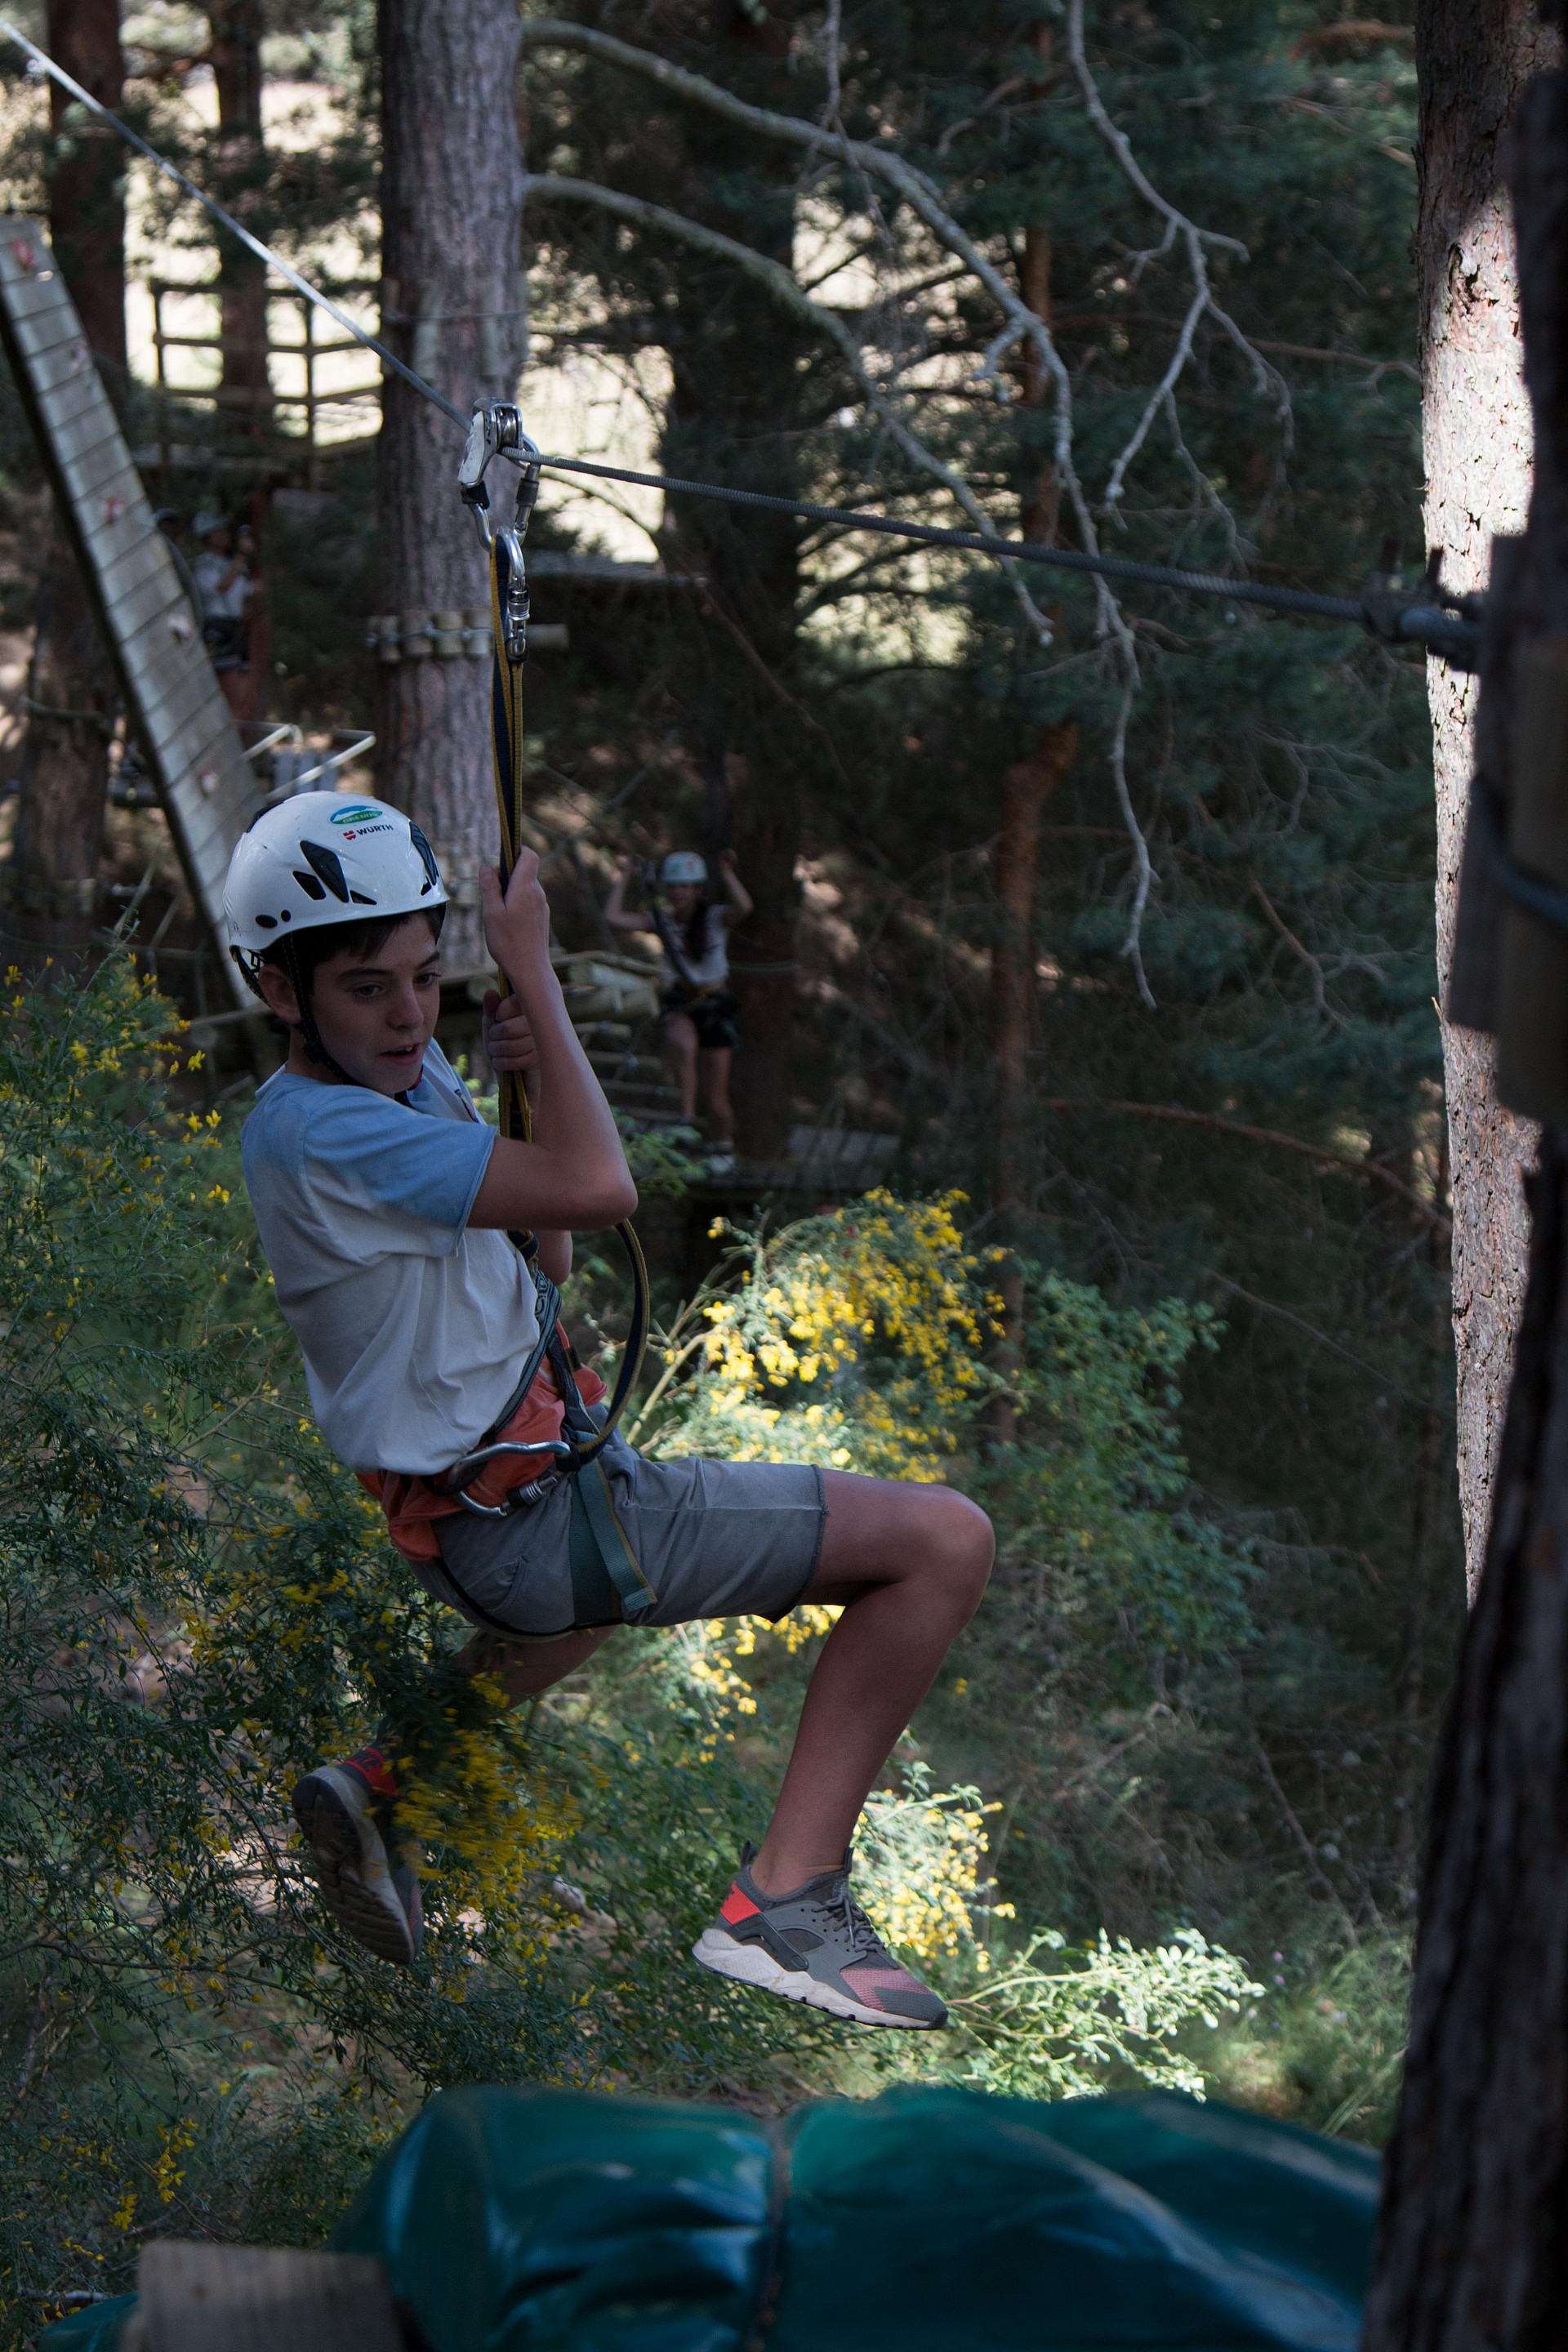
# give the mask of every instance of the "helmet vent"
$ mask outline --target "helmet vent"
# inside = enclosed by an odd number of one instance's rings
[[[258,928],[268,930],[278,928],[277,919],[265,914],[258,913],[253,917]]]
[[[339,858],[334,850],[302,838],[298,845],[306,861],[333,896],[345,905],[350,901],[351,892]]]
[[[315,901],[323,901],[327,894],[322,883],[312,874],[295,869],[293,877],[300,885],[309,898]]]
[[[421,859],[426,877],[426,890],[439,884],[440,877],[437,860],[426,835],[418,825],[410,820],[409,828],[410,838]]]

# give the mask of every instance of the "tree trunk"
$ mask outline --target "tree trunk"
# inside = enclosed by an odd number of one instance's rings
[[[1508,207],[1500,171],[1500,145],[1521,87],[1549,43],[1528,0],[1416,0],[1416,57],[1420,92],[1418,248],[1427,543],[1445,549],[1447,582],[1458,589],[1485,587],[1489,537],[1521,529],[1529,487],[1531,436],[1520,364],[1517,300]],[[1453,1276],[1460,1490],[1471,1596],[1484,1553],[1498,1441],[1524,1279],[1526,1241],[1521,1171],[1531,1148],[1532,1131],[1497,1103],[1490,1039],[1443,1024],[1453,1192]],[[1477,682],[1434,661],[1427,667],[1434,737],[1437,836],[1436,926],[1440,1003],[1447,1002]]]
[[[116,133],[94,121],[56,84],[50,83],[51,128],[55,143],[49,175],[51,233],[55,254],[111,399],[122,404],[126,367],[124,295],[124,149]],[[117,0],[48,0],[46,37],[52,56],[93,96],[115,112],[121,106],[124,74]]]
[[[1368,2307],[1363,2352],[1543,2352],[1562,2343],[1568,2289],[1568,1133],[1549,1129],[1529,1193],[1532,1224],[1529,1286],[1497,1475],[1489,1540],[1434,1791],[1405,2081],[1386,2169],[1377,2265]],[[1510,807],[1563,804],[1568,674],[1568,73],[1541,74],[1521,100],[1509,167],[1519,215],[1520,279],[1535,438],[1535,467],[1512,674],[1521,677],[1520,646],[1532,639],[1528,692],[1544,677],[1552,698],[1517,723]]]
[[[524,350],[519,281],[523,183],[514,99],[520,33],[513,0],[382,0],[379,21],[384,142],[384,315],[396,351],[465,413],[479,397],[514,398]],[[478,913],[478,866],[498,850],[490,754],[489,662],[427,655],[429,615],[489,608],[487,567],[472,519],[455,487],[461,446],[451,422],[399,378],[384,379],[378,467],[380,575],[385,609],[404,614],[403,659],[382,667],[378,723],[378,790],[415,817],[432,841],[452,895],[447,949],[452,968],[476,968],[485,960]],[[510,521],[510,468],[494,467],[492,493],[503,521]]]
[[[266,169],[262,110],[261,38],[264,27],[261,0],[221,0],[208,9],[211,58],[219,108],[219,191],[226,206],[254,232]],[[221,391],[224,412],[257,435],[271,428],[273,410],[268,356],[267,266],[229,236],[220,233],[218,240],[222,349]]]
[[[1079,724],[1069,720],[1043,728],[1036,756],[1010,766],[1004,778],[993,872],[997,910],[990,959],[990,1043],[995,1086],[996,1168],[994,1206],[997,1234],[1005,1244],[1015,1240],[1018,1216],[1027,1204],[1029,1173],[1026,1157],[1029,1055],[1037,990],[1033,940],[1033,911],[1041,807],[1077,758]],[[1024,1273],[1018,1257],[1009,1255],[996,1268],[995,1286],[1002,1302],[1002,1332],[990,1359],[993,1368],[1010,1381],[1021,1364],[1024,1338]],[[998,1395],[988,1402],[984,1420],[993,1445],[1006,1444],[1016,1435],[1017,1409],[1008,1395]]]
[[[23,946],[30,963],[66,957],[89,939],[97,919],[97,874],[102,847],[110,733],[117,699],[117,683],[68,538],[54,516],[36,607],[35,649],[27,692],[37,709],[26,717],[6,927]],[[123,154],[115,134],[80,119],[85,110],[51,84],[50,226],[55,253],[111,399],[121,404],[125,389]],[[117,0],[50,0],[45,34],[53,57],[103,104],[118,111],[124,80]]]

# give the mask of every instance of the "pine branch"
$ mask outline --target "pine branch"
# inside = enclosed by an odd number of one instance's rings
[[[1450,1219],[1395,1174],[1374,1160],[1358,1159],[1292,1135],[1180,1107],[1123,1099],[1080,1100],[1047,1097],[1037,1098],[1039,1108],[1068,1116],[1127,1115],[1202,1129],[1291,1152],[1322,1167],[1353,1174],[1376,1184],[1416,1212],[1434,1230],[1446,1235],[1450,1230]]]
[[[868,405],[906,456],[922,470],[942,483],[977,530],[991,530],[994,523],[962,477],[928,448],[868,370],[860,341],[840,314],[805,294],[790,270],[750,247],[683,215],[594,182],[551,174],[530,176],[526,192],[550,199],[587,204],[729,260],[837,346]],[[1012,558],[997,558],[1037,637],[1048,644],[1052,634],[1049,619],[1036,604]]]

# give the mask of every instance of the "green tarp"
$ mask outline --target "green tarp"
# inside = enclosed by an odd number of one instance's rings
[[[1377,2196],[1378,2159],[1365,2150],[1224,2106],[1157,2093],[1035,2104],[942,2087],[897,2090],[872,2101],[813,2103],[773,2127],[731,2110],[536,2088],[458,2089],[434,2099],[378,2166],[332,2240],[340,2249],[375,2255],[431,2352],[1355,2352]],[[110,2352],[130,2299],[60,2322],[39,2339],[46,2352]]]

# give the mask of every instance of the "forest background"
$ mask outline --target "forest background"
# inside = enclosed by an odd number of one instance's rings
[[[1117,605],[1079,583],[675,501],[639,516],[645,554],[701,592],[542,582],[535,610],[570,622],[570,651],[532,664],[529,723],[561,945],[591,949],[614,853],[733,845],[760,914],[740,935],[742,1147],[770,1156],[797,1121],[897,1135],[889,1191],[760,1238],[734,1234],[700,1296],[671,1255],[659,1278],[665,1350],[641,1443],[798,1454],[966,1484],[998,1520],[997,1582],[869,1812],[866,1858],[894,1935],[947,1983],[963,2028],[942,2050],[868,2049],[707,1994],[682,1957],[761,1807],[819,1626],[640,1639],[607,1671],[507,1727],[453,1699],[437,1668],[452,1628],[407,1591],[356,1494],[313,1446],[234,1175],[246,1081],[212,1088],[124,953],[163,914],[144,898],[91,986],[17,980],[0,1106],[6,1280],[5,1938],[10,2326],[118,2284],[149,2229],[302,2238],[328,2227],[388,2130],[431,2084],[522,2073],[779,2104],[919,2067],[1036,2094],[1166,2078],[1376,2140],[1394,2096],[1422,1790],[1465,1591],[1455,1487],[1429,729],[1421,665],[1360,635],[1142,592]],[[970,499],[998,528],[1339,593],[1420,542],[1410,27],[1293,5],[924,6],[581,8],[552,45],[531,13],[518,72],[530,377],[609,399],[669,471],[952,522]],[[128,16],[126,111],[296,260],[376,275],[381,70],[401,9],[302,10]],[[289,1778],[392,1705],[415,1725],[437,1929],[429,1968],[405,1987],[328,1937],[281,1830]],[[376,453],[363,440],[328,458],[309,523],[276,512],[265,549],[279,713],[321,727],[385,719],[363,620],[404,604],[378,551]],[[205,131],[195,92],[238,22],[268,79],[331,124],[305,142]],[[10,205],[42,211],[74,137],[18,77],[8,87]],[[171,426],[195,457],[180,504],[223,490],[234,425],[126,383],[132,436]],[[604,34],[821,131],[794,148],[626,71]],[[0,416],[20,619],[44,555],[37,463],[8,387]],[[901,159],[1054,342],[1011,341],[975,268],[891,188],[866,151]],[[545,552],[637,552],[624,520],[575,497],[542,506],[530,541]],[[112,812],[102,877],[133,884],[159,845],[151,812]],[[579,1328],[614,1351],[616,1288],[596,1262],[578,1294]],[[690,1169],[645,1145],[649,1190],[679,1205]],[[195,212],[153,211],[169,247],[213,250]]]

